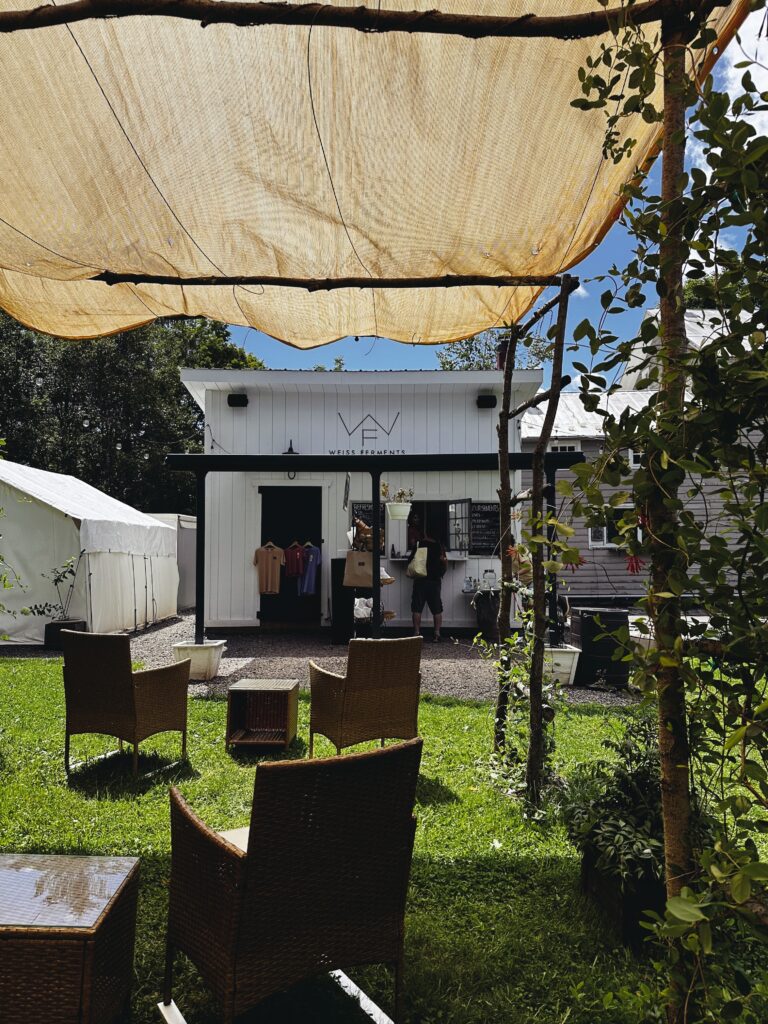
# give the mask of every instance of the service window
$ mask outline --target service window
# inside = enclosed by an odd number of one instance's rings
[[[448,550],[458,554],[466,555],[469,549],[470,535],[470,499],[463,499],[448,504],[448,535],[449,543]]]
[[[440,542],[447,550],[451,550],[451,542],[449,508],[449,502],[445,501],[417,500],[412,502],[409,523],[413,517],[417,516],[422,532],[428,536]]]

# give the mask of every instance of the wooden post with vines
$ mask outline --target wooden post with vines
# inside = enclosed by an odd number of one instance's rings
[[[511,627],[512,575],[512,561],[508,551],[510,540],[511,504],[511,487],[509,457],[509,432],[512,383],[519,333],[517,329],[512,328],[504,350],[502,398],[497,427],[499,462],[499,540],[501,567],[500,595],[497,625],[500,645],[509,636]],[[504,748],[509,697],[509,682],[503,675],[499,677],[494,733],[494,750],[498,752]]]
[[[533,622],[534,638],[529,683],[529,742],[526,769],[526,794],[530,803],[537,807],[540,799],[545,752],[543,709],[543,676],[545,647],[548,624],[544,562],[545,538],[544,507],[544,457],[550,440],[563,383],[562,369],[569,296],[575,284],[570,275],[563,275],[560,293],[552,362],[552,377],[547,406],[540,434],[533,453],[530,527],[532,535],[543,540],[532,541],[533,597]]]
[[[660,385],[658,394],[657,445],[649,451],[647,462],[650,485],[645,512],[650,534],[651,562],[649,605],[659,659],[656,678],[667,897],[678,896],[692,868],[690,832],[689,750],[684,683],[681,671],[682,643],[682,606],[675,575],[685,569],[684,554],[677,543],[679,527],[678,491],[684,476],[669,456],[681,428],[686,379],[685,358],[687,349],[683,297],[683,269],[686,249],[683,234],[682,183],[684,179],[686,90],[685,64],[687,33],[678,20],[666,17],[662,25],[664,72],[662,195],[664,229],[659,247],[660,341]],[[685,992],[679,991],[673,978],[667,1014],[669,1024],[678,1024],[683,1020]]]

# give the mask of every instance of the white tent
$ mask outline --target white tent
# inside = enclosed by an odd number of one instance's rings
[[[74,558],[77,569],[68,617],[86,619],[89,631],[107,632],[137,628],[176,614],[178,581],[175,530],[73,477],[35,469],[7,461],[0,461],[0,505],[3,511],[0,521],[0,549],[12,587],[0,594],[0,600],[7,610],[0,615],[0,631],[6,644],[42,644],[45,624],[53,615],[24,614],[21,609],[58,602],[54,585],[42,575]]]

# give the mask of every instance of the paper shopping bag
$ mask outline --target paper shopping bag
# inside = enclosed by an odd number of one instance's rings
[[[372,587],[372,552],[349,551],[346,555],[346,561],[343,582],[344,587]]]

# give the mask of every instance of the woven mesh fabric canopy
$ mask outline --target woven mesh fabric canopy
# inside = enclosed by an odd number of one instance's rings
[[[575,264],[593,249],[618,214],[618,191],[632,169],[652,154],[660,129],[637,118],[623,122],[621,131],[638,140],[632,163],[615,164],[600,157],[606,119],[602,111],[581,112],[568,105],[579,93],[577,70],[603,40],[480,39],[433,35],[375,34],[330,27],[201,25],[165,17],[131,17],[0,35],[0,306],[29,326],[66,337],[92,337],[176,314],[205,315],[228,323],[250,325],[305,349],[351,334],[376,334],[407,342],[445,342],[521,317],[536,296],[534,288],[345,289],[317,292],[270,285],[108,284],[90,279],[104,272],[166,277],[401,278],[453,275],[550,275]],[[440,10],[479,14],[564,14],[601,8],[595,0],[446,0]],[[745,0],[716,11],[712,23],[724,43],[748,12]],[[384,0],[389,9],[433,9],[435,0]],[[0,10],[27,8],[29,0],[0,0]]]

